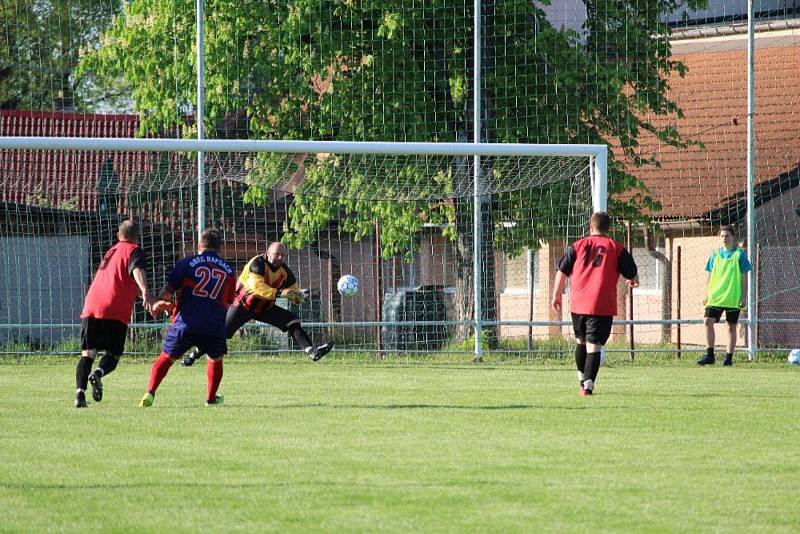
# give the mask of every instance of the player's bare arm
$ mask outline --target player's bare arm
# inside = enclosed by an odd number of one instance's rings
[[[138,267],[133,270],[132,275],[138,287],[140,295],[144,303],[145,309],[149,311],[155,302],[155,300],[150,292],[145,271],[142,268]]]
[[[740,301],[738,306],[742,309],[746,308],[748,287],[747,282],[747,276],[746,274],[742,276],[741,284],[742,288]]]
[[[152,316],[155,317],[164,312],[171,313],[174,308],[172,301],[175,291],[170,285],[166,285],[161,291],[157,297],[155,298],[150,310]]]
[[[556,275],[555,286],[551,301],[551,307],[556,311],[560,313],[562,308],[562,296],[567,277],[563,272],[557,271]]]

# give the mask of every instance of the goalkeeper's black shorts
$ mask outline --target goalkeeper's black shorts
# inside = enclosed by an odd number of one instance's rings
[[[226,327],[228,340],[245,324],[252,319],[277,327],[284,332],[288,331],[289,327],[292,323],[299,323],[300,319],[296,314],[279,306],[275,305],[258,313],[254,313],[242,306],[234,306],[229,307],[226,318]]]

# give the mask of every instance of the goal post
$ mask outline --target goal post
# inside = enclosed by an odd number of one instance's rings
[[[264,251],[267,240],[284,239],[290,244],[289,264],[305,287],[313,289],[308,309],[296,310],[316,336],[334,338],[347,349],[413,353],[468,349],[470,336],[489,328],[487,343],[496,343],[521,322],[531,331],[562,328],[546,314],[545,278],[531,261],[584,234],[590,213],[607,208],[607,146],[599,145],[415,143],[266,140],[2,137],[0,141],[2,200],[8,211],[38,207],[25,216],[28,222],[4,233],[45,243],[56,233],[80,236],[76,242],[110,245],[117,220],[131,215],[143,223],[145,251],[151,259],[150,285],[158,290],[176,259],[195,250],[200,226],[222,228],[227,244],[222,253],[240,269],[249,258]],[[51,315],[27,315],[6,323],[2,341],[35,337],[55,345],[70,325],[64,313],[57,324]],[[71,299],[81,299],[96,267],[94,249],[79,274],[73,274]],[[232,350],[260,350],[257,338],[276,351],[288,343],[254,325],[250,344],[242,342]],[[336,292],[336,278],[352,273],[362,281],[358,297],[344,297]],[[205,193],[198,193],[197,154],[203,154]],[[132,328],[155,328],[139,309]],[[482,235],[480,255],[472,253],[472,235]],[[514,271],[522,257],[527,259],[526,273]],[[519,280],[528,288],[521,299]],[[474,210],[476,194],[481,198],[480,209]]]

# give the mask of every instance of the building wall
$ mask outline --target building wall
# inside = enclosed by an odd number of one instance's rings
[[[5,236],[0,239],[0,324],[9,325],[17,324],[42,326],[25,326],[0,329],[0,341],[19,341],[44,344],[55,343],[68,338],[78,338],[78,328],[50,326],[63,324],[78,325],[85,295],[92,277],[90,262],[90,240],[88,236],[41,236],[13,237]]]
[[[758,343],[760,347],[770,347],[793,348],[800,347],[800,255],[800,215],[797,210],[800,205],[800,188],[794,187],[758,207],[756,211],[756,234],[758,238],[758,258],[753,258],[758,274],[758,288],[757,293],[759,318],[763,320],[758,327]],[[790,321],[770,323],[769,320]]]

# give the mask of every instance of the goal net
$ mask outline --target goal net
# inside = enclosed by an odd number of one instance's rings
[[[548,306],[556,261],[566,243],[584,234],[594,205],[605,193],[604,147],[572,145],[486,145],[305,142],[208,142],[203,157],[203,181],[198,181],[197,143],[165,140],[70,140],[0,138],[0,258],[0,326],[5,351],[74,349],[77,345],[79,316],[88,286],[106,249],[114,243],[119,222],[132,216],[140,225],[151,291],[160,290],[176,261],[197,251],[198,223],[224,231],[222,255],[240,271],[251,257],[264,253],[269,242],[282,240],[289,249],[287,263],[311,297],[300,307],[278,300],[301,317],[316,343],[332,340],[341,349],[387,353],[472,352],[475,327],[475,287],[479,287],[482,329],[486,350],[520,350],[561,336],[562,326]],[[272,352],[293,349],[292,340],[275,328],[252,321],[230,343],[231,352]],[[137,302],[132,320],[130,350],[148,350],[159,342],[165,319],[152,320]],[[348,273],[360,281],[356,296],[342,296],[337,290],[337,280]],[[475,229],[479,230],[479,284],[475,285]],[[160,142],[174,144],[171,150],[157,150]],[[475,222],[475,198],[479,201],[480,221]]]

